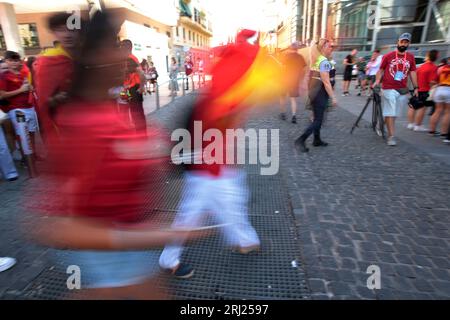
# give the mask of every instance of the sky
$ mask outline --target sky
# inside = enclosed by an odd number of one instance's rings
[[[224,42],[226,43],[229,36],[234,35],[239,28],[256,29],[261,29],[263,22],[263,17],[262,10],[264,6],[265,0],[207,0],[205,3],[211,13],[213,33],[212,45],[214,46]]]

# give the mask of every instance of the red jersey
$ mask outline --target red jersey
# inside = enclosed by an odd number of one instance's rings
[[[52,141],[48,165],[48,171],[54,177],[65,198],[62,205],[71,203],[70,210],[62,208],[54,208],[50,214],[61,215],[71,215],[96,218],[107,224],[122,223],[136,223],[144,218],[144,210],[151,202],[151,207],[165,207],[157,203],[162,198],[154,195],[149,199],[149,190],[160,190],[162,186],[157,184],[166,180],[160,176],[168,170],[162,170],[169,162],[170,144],[166,140],[162,131],[154,126],[148,129],[148,137],[135,132],[127,123],[123,122],[116,110],[115,102],[73,102],[60,107],[55,117],[55,121],[60,131],[59,139]]]
[[[421,66],[417,69],[417,73],[419,92],[428,92],[430,89],[430,82],[437,82],[437,72],[438,68],[433,62],[429,61],[427,61]]]
[[[26,72],[22,71],[16,74],[8,70],[9,71],[4,72],[0,78],[0,91],[10,92],[21,88],[25,81],[28,81],[28,75]],[[30,102],[30,92],[25,92],[20,94],[7,98],[8,104],[7,106],[2,106],[2,112],[8,112],[14,109],[20,108],[24,109],[28,108],[32,108],[33,106]]]
[[[132,54],[131,54],[127,57],[133,60],[138,66],[140,66],[138,58]],[[141,83],[139,74],[136,72],[135,71],[135,76],[132,77],[136,79],[136,84],[140,84]]]
[[[62,92],[68,92],[71,87],[71,83],[73,76],[74,68],[74,64],[70,54],[61,47],[57,47],[48,50],[38,57],[34,66],[34,77],[33,81],[37,98],[36,109],[39,119],[41,134],[45,134],[45,141],[51,136],[58,134],[52,121],[49,112],[49,99],[56,94]]]
[[[393,51],[383,56],[382,62],[380,68],[380,69],[384,70],[384,74],[382,84],[382,89],[398,89],[407,88],[407,80],[409,73],[416,70],[416,66],[414,56],[410,53],[406,52],[403,54],[398,53],[397,51]],[[402,77],[400,81],[395,80],[394,77],[397,72],[401,72],[403,73]]]

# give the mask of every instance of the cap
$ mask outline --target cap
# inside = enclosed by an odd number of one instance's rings
[[[404,33],[399,37],[399,41],[404,40],[409,40],[407,41],[411,42],[411,37],[412,37],[410,33]]]
[[[16,52],[12,51],[6,51],[5,54],[5,60],[9,59],[14,60],[20,60],[20,54]]]

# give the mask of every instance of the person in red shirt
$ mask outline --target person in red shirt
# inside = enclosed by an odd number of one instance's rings
[[[34,151],[35,149],[35,133],[37,130],[37,119],[35,110],[32,104],[31,93],[31,86],[29,82],[29,73],[23,67],[23,62],[20,56],[17,52],[7,51],[5,55],[5,60],[8,66],[8,70],[1,75],[0,82],[0,96],[8,102],[7,104],[1,107],[2,111],[8,114],[13,124],[17,135],[21,134],[18,127],[16,111],[20,111],[25,114],[25,120],[27,123],[29,133],[30,131],[31,146]]]
[[[83,298],[94,299],[161,299],[167,297],[155,283],[159,270],[157,261],[159,252],[148,249],[164,245],[168,240],[180,239],[197,234],[178,230],[161,230],[155,217],[144,209],[149,203],[157,208],[161,197],[155,196],[148,200],[149,186],[157,187],[162,176],[151,174],[153,169],[162,169],[167,165],[170,146],[163,131],[155,126],[150,127],[148,136],[131,130],[116,111],[116,107],[109,95],[109,89],[120,85],[123,81],[126,57],[116,44],[116,36],[120,27],[109,20],[107,11],[97,11],[90,22],[85,44],[77,61],[76,77],[74,78],[70,100],[56,108],[53,118],[60,131],[60,138],[49,140],[49,150],[52,154],[42,170],[44,179],[49,179],[49,187],[54,186],[52,192],[62,198],[59,206],[46,207],[42,193],[36,193],[32,203],[44,206],[38,208],[47,218],[38,221],[30,232],[37,242],[55,248],[55,256],[61,258],[57,262],[66,268],[73,264],[81,269],[81,288],[84,292]]]
[[[194,86],[193,79],[193,71],[194,65],[192,61],[190,56],[186,56],[185,62],[184,65],[186,77],[185,82],[185,90],[189,90],[189,84],[190,80],[192,82],[192,86]]]
[[[191,154],[202,154],[191,163],[189,160],[185,176],[186,181],[180,206],[172,226],[185,228],[200,227],[205,212],[211,213],[216,221],[224,225],[222,231],[229,246],[233,247],[243,255],[260,249],[260,240],[248,217],[247,207],[248,195],[248,189],[246,185],[246,174],[235,165],[226,164],[230,146],[224,141],[214,141],[222,152],[214,151],[214,155],[220,158],[218,162],[199,150],[191,150]],[[261,52],[258,43],[258,33],[253,30],[244,29],[237,34],[236,43],[227,45],[220,54],[220,59],[214,66],[211,71],[212,80],[211,85],[198,99],[195,103],[188,124],[189,132],[193,132],[192,143],[195,149],[195,131],[200,130],[202,137],[209,129],[218,130],[225,136],[227,129],[238,128],[244,121],[244,111],[250,107],[247,99],[255,89],[253,84],[250,91],[240,92],[235,87],[244,88],[247,83],[240,82],[254,66]],[[191,277],[194,273],[194,269],[181,261],[183,249],[183,242],[175,241],[164,249],[159,261],[160,267],[175,277],[185,279]],[[207,142],[203,140],[203,147],[206,148]]]
[[[130,59],[132,59],[136,64],[135,72],[132,76],[136,81],[135,85],[131,90],[133,98],[130,102],[130,108],[133,121],[135,125],[136,130],[145,132],[147,126],[146,121],[143,105],[143,93],[145,89],[145,75],[136,56],[133,55],[132,52],[133,45],[131,41],[127,39],[121,41],[121,45]]]
[[[47,140],[53,137],[57,137],[58,131],[52,119],[52,112],[57,106],[66,100],[71,87],[74,66],[73,59],[76,57],[80,42],[80,30],[75,29],[71,31],[67,26],[67,21],[72,15],[68,13],[56,13],[49,17],[48,22],[49,29],[57,40],[55,41],[56,46],[43,52],[37,58],[34,67],[34,83],[37,100],[36,106],[40,127],[40,133],[44,141],[47,145]]]
[[[407,84],[408,75],[410,77],[414,88],[414,96],[418,97],[418,87],[415,60],[413,54],[406,52],[411,41],[411,34],[405,33],[399,37],[397,44],[397,50],[384,55],[380,68],[376,76],[376,80],[373,86],[379,86],[383,76],[382,85],[382,89],[383,113],[388,133],[387,145],[394,146],[397,144],[394,136],[395,130],[395,120],[398,115],[400,110],[407,107],[408,99],[407,95],[409,91]]]
[[[426,56],[426,62],[418,68],[417,73],[419,91],[417,99],[413,97],[410,101],[408,113],[408,123],[407,128],[420,132],[425,132],[429,130],[421,125],[425,114],[425,106],[429,106],[431,101],[427,101],[431,87],[437,83],[437,67],[434,62],[438,59],[438,50],[430,50]]]

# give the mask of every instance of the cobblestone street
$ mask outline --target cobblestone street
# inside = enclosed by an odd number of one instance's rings
[[[262,253],[243,257],[234,255],[223,248],[217,238],[203,241],[186,250],[185,259],[198,270],[191,280],[177,280],[172,282],[176,298],[183,299],[428,299],[450,299],[450,164],[440,159],[446,156],[450,158],[450,147],[430,139],[428,146],[425,137],[419,146],[399,135],[397,148],[388,147],[363,121],[351,136],[349,132],[356,117],[357,108],[364,106],[364,99],[355,97],[341,97],[338,110],[328,113],[321,137],[331,144],[325,148],[312,148],[308,154],[300,154],[294,148],[293,142],[308,124],[309,114],[301,104],[299,124],[279,120],[278,105],[262,115],[251,117],[246,128],[267,129],[280,129],[280,172],[273,176],[260,176],[258,166],[246,166],[251,194],[249,207],[251,220],[262,241]],[[30,221],[22,219],[27,208],[22,207],[25,185],[38,192],[46,192],[38,179],[31,181],[26,178],[26,172],[22,170],[22,177],[16,182],[0,184],[2,207],[0,213],[0,252],[2,256],[13,256],[19,260],[14,268],[0,274],[0,297],[7,299],[60,299],[66,297],[64,273],[55,269],[48,258],[49,251],[26,241],[21,231]],[[178,127],[191,106],[194,96],[189,94],[150,114],[149,118],[162,122],[170,131]],[[174,172],[169,184],[171,196],[165,211],[175,212],[182,180],[178,172]],[[381,290],[367,289],[367,268],[372,265],[380,266],[381,273]],[[404,132],[403,135],[418,133]]]

